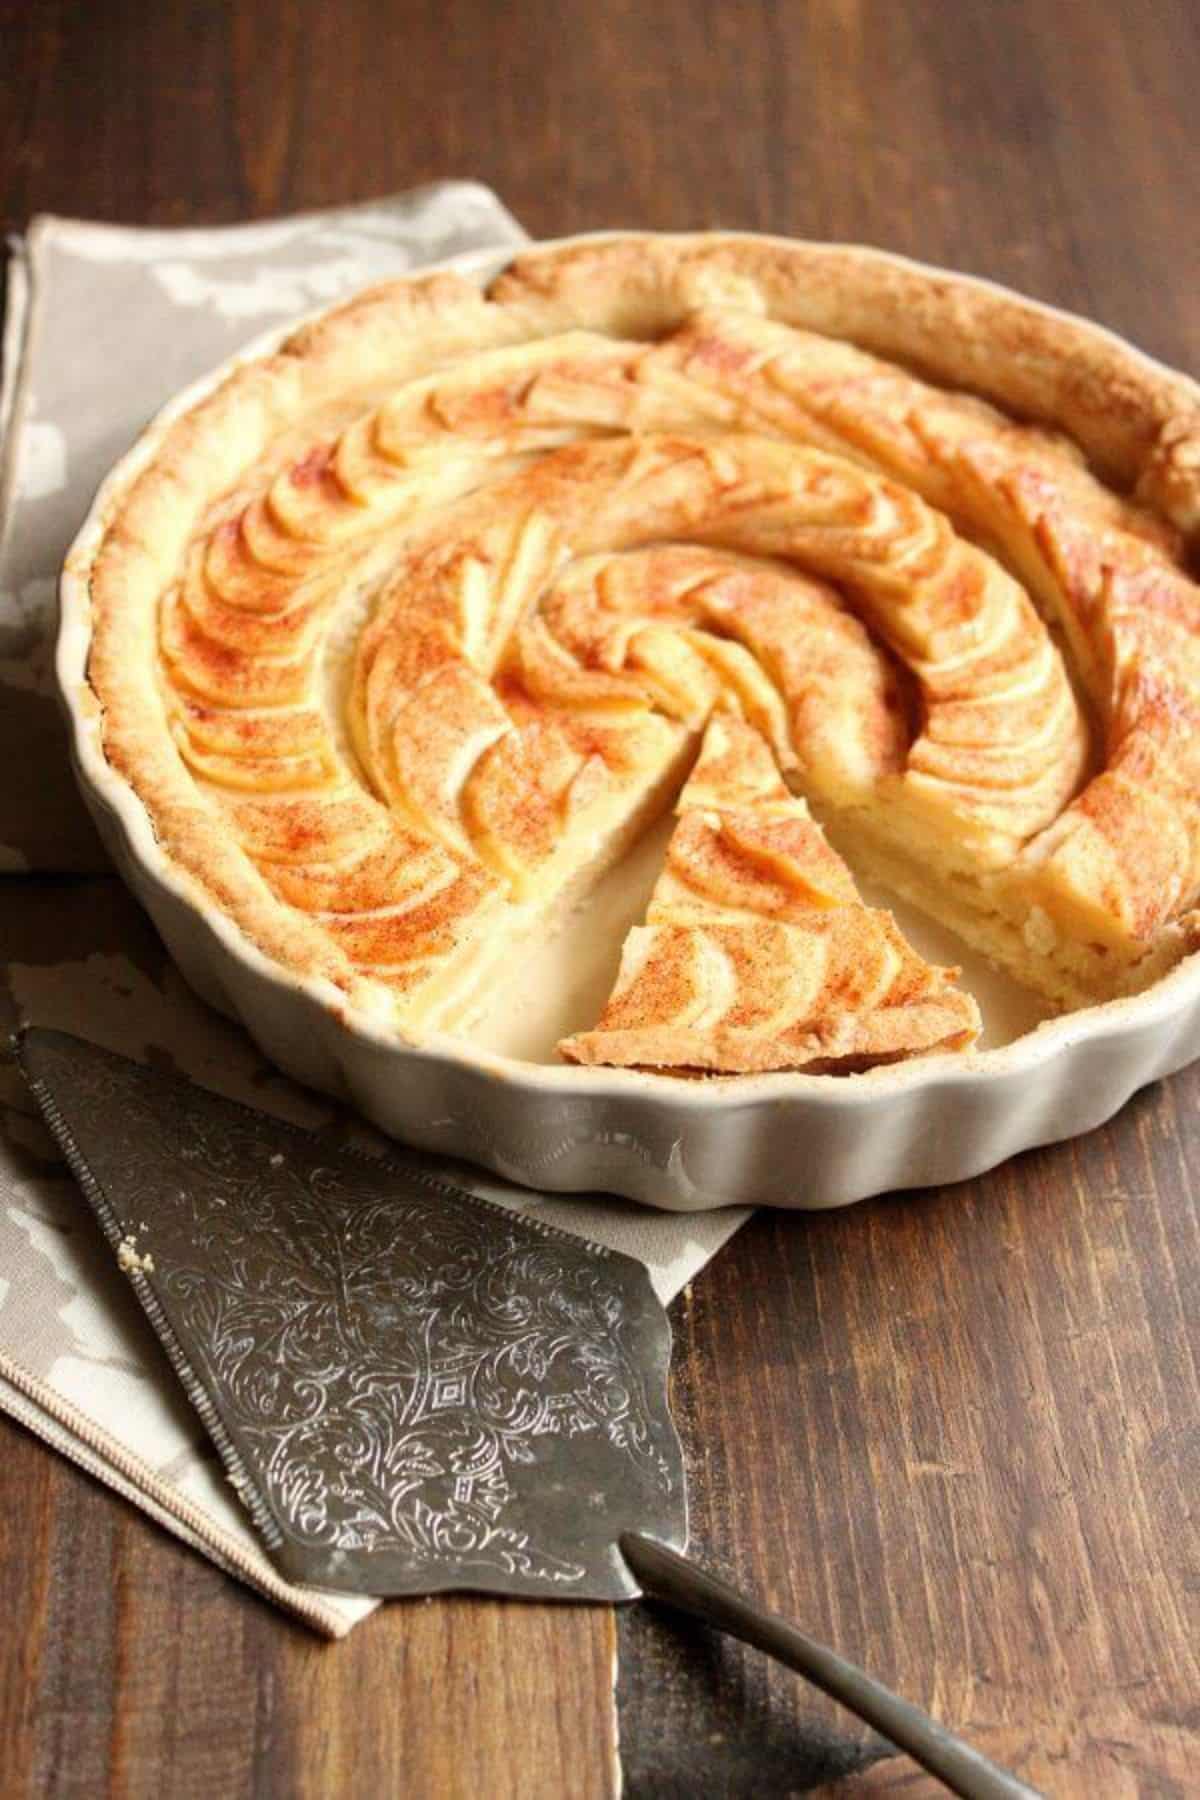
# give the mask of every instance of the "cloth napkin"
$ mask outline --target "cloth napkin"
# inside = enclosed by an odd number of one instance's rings
[[[358,207],[223,230],[148,231],[41,217],[10,249],[0,422],[0,768],[0,868],[12,872],[0,885],[0,1029],[27,1021],[69,1029],[340,1140],[385,1149],[370,1128],[277,1074],[240,1031],[191,996],[138,907],[112,875],[72,785],[50,683],[55,582],[61,560],[105,471],[170,394],[270,326],[371,281],[466,251],[523,243],[522,230],[487,187],[454,181]],[[218,1563],[328,1636],[342,1636],[376,1602],[297,1587],[281,1580],[263,1554],[220,1465],[11,1064],[0,1062],[0,1407]],[[643,1259],[664,1302],[677,1294],[747,1216],[743,1208],[695,1216],[660,1214],[603,1196],[539,1198],[464,1166],[446,1169],[450,1180]]]

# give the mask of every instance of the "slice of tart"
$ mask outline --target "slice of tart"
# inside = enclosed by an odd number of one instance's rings
[[[629,932],[613,992],[598,1025],[559,1044],[563,1057],[578,1063],[733,1073],[791,1069],[850,1071],[927,1052],[968,1048],[981,1029],[977,1005],[956,983],[957,971],[931,966],[908,945],[889,915],[865,906],[847,869],[802,801],[786,789],[763,737],[738,717],[719,712],[708,727],[697,764],[677,804],[678,819],[644,924]]]

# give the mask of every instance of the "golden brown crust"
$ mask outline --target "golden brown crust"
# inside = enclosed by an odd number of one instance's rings
[[[1200,386],[1156,364],[1087,322],[1034,305],[1007,291],[861,247],[713,233],[688,236],[637,234],[582,240],[559,251],[522,253],[492,287],[493,296],[545,332],[576,325],[630,337],[657,336],[675,330],[692,314],[714,306],[759,312],[784,324],[848,342],[919,371],[941,386],[979,394],[1004,410],[1062,431],[1075,440],[1100,472],[1129,489],[1144,483],[1144,499],[1188,530],[1200,504],[1200,469],[1193,449],[1200,434]]]
[[[486,295],[453,275],[386,283],[301,328],[273,354],[243,366],[165,431],[144,471],[113,499],[107,531],[88,571],[94,620],[89,680],[103,711],[105,754],[141,799],[174,866],[273,960],[295,975],[320,975],[398,1025],[426,981],[523,907],[544,906],[650,804],[715,705],[735,706],[765,734],[789,777],[831,807],[886,808],[911,837],[973,880],[990,870],[1001,901],[1136,960],[1200,886],[1196,751],[1200,598],[1181,564],[1179,538],[1200,520],[1200,392],[1098,330],[981,285],[845,247],[715,235],[607,238],[520,256]],[[1106,490],[1070,446],[934,380],[1071,435],[1097,470],[1138,494],[1135,502]],[[365,603],[375,602],[343,690],[341,638]],[[1052,617],[1095,718],[1090,734],[1061,653],[1036,609]]]

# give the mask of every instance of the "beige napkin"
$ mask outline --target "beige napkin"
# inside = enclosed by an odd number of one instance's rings
[[[445,183],[359,208],[225,230],[154,232],[40,218],[10,260],[1,420],[6,428],[0,476],[0,764],[27,777],[0,782],[0,869],[102,871],[107,865],[71,784],[49,684],[54,583],[59,562],[105,470],[167,395],[273,323],[382,276],[469,250],[523,242],[522,232],[489,189],[470,183]],[[209,1444],[10,1063],[0,1063],[0,1406],[214,1560],[323,1632],[341,1636],[375,1603],[285,1584],[265,1558]],[[26,1019],[74,1031],[331,1136],[382,1149],[382,1140],[328,1102],[289,1083],[259,1056],[242,1031],[202,1006],[184,985],[137,906],[111,875],[63,880],[32,874],[0,881],[0,1030]],[[680,1291],[747,1215],[742,1209],[690,1217],[655,1213],[605,1197],[540,1199],[463,1167],[450,1178],[642,1258],[664,1301]]]

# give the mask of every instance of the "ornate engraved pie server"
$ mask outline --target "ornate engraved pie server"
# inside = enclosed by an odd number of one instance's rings
[[[291,1580],[385,1596],[463,1589],[540,1598],[619,1601],[650,1593],[758,1646],[805,1674],[964,1795],[1003,1800],[1033,1793],[906,1702],[688,1561],[684,1464],[667,1402],[670,1326],[641,1263],[439,1183],[415,1161],[357,1154],[61,1032],[30,1028],[17,1041],[17,1054],[34,1094],[273,1560]]]

